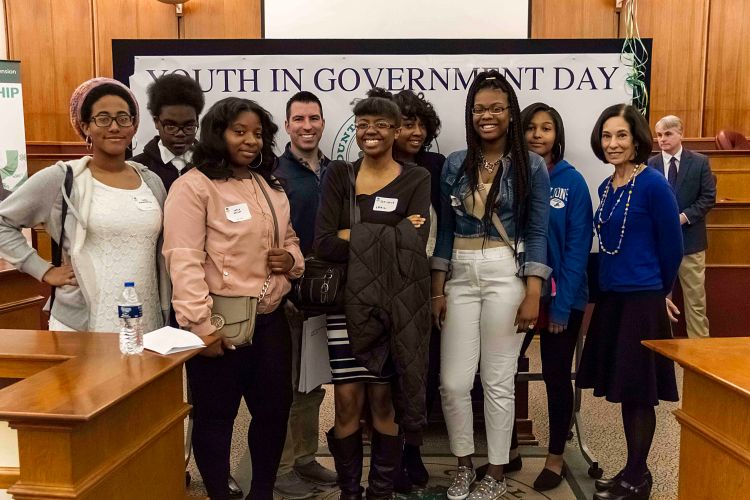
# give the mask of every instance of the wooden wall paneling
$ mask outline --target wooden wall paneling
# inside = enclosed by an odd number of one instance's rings
[[[612,38],[617,37],[617,30],[618,18],[613,0],[568,0],[564,1],[554,0],[531,0],[532,4],[531,23],[531,38],[539,39],[550,38]]]
[[[101,76],[112,77],[113,73],[112,64],[112,39],[176,39],[178,35],[178,23],[174,6],[151,0],[93,0],[94,18],[94,34],[96,75]]]
[[[261,38],[261,11],[260,0],[193,0],[184,5],[184,38],[193,39],[216,38]]]
[[[750,266],[750,252],[747,251],[750,246],[750,224],[729,224],[719,225],[707,224],[708,247],[706,257],[706,265],[717,265]],[[747,298],[746,294],[741,298],[744,303]]]
[[[30,141],[74,141],[79,139],[70,126],[68,113],[70,96],[75,88],[82,82],[94,76],[91,0],[67,0],[63,2],[50,0],[5,0],[6,14],[8,22],[9,58],[21,60],[26,139]]]
[[[715,136],[720,129],[734,129],[750,136],[750,59],[747,41],[750,37],[750,0],[711,0],[708,39],[707,76],[706,95],[704,106],[703,136]]]
[[[652,128],[661,117],[671,114],[679,116],[684,121],[684,135],[688,137],[702,137],[702,110],[705,74],[706,50],[709,12],[709,0],[661,0],[657,2],[642,1],[638,3],[637,18],[639,33],[642,38],[652,38],[650,101],[650,120]],[[626,35],[624,10],[620,20],[620,37]]]

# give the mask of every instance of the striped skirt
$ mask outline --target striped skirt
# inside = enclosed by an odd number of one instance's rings
[[[339,314],[328,314],[327,319],[327,329],[328,347],[332,376],[332,383],[339,384],[359,382],[370,383],[389,383],[390,379],[376,376],[370,372],[356,360],[352,352],[346,327],[345,315]]]

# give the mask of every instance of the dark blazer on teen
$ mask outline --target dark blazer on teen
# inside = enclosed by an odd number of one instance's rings
[[[709,210],[715,205],[716,197],[716,190],[715,181],[706,156],[683,148],[680,162],[676,179],[675,193],[680,213],[684,213],[688,220],[682,227],[684,247],[684,254],[690,254],[702,251],[707,248],[707,241],[705,217]],[[661,151],[648,160],[649,165],[664,175],[664,163]]]

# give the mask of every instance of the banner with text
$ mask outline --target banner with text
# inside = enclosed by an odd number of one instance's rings
[[[465,148],[464,108],[467,91],[477,72],[490,68],[499,69],[516,90],[521,108],[535,102],[544,102],[556,108],[564,118],[566,141],[566,158],[585,175],[593,196],[597,186],[610,172],[590,151],[590,133],[599,114],[608,105],[632,101],[632,91],[625,82],[629,68],[621,58],[619,50],[608,52],[593,50],[578,53],[414,54],[296,54],[135,56],[129,84],[139,100],[142,113],[147,117],[147,86],[160,76],[169,73],[184,74],[198,81],[206,95],[206,110],[215,102],[228,96],[240,96],[255,100],[271,112],[280,129],[277,139],[278,150],[282,150],[289,137],[284,133],[285,103],[298,90],[310,90],[321,99],[326,123],[320,149],[332,159],[356,159],[360,151],[356,143],[352,105],[354,100],[362,98],[371,87],[382,87],[393,92],[409,89],[421,94],[433,104],[442,121],[442,129],[431,149],[446,154]],[[152,121],[145,117],[138,132],[136,153],[156,134]],[[583,43],[584,49],[593,46]]]
[[[0,61],[0,118],[0,170],[0,176],[4,188],[12,191],[27,179],[27,164],[23,107],[23,100],[21,86],[20,63],[16,61]]]

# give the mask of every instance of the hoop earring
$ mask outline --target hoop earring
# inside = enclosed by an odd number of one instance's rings
[[[130,147],[130,150],[133,151],[137,148],[137,140],[134,136],[133,138],[129,147]]]
[[[91,138],[88,134],[85,139],[85,143],[87,148],[87,150],[91,151],[93,143]]]
[[[259,158],[259,160],[257,164],[253,166],[254,165],[248,165],[249,168],[254,169],[255,169],[261,166],[262,162],[262,151],[260,151]]]

